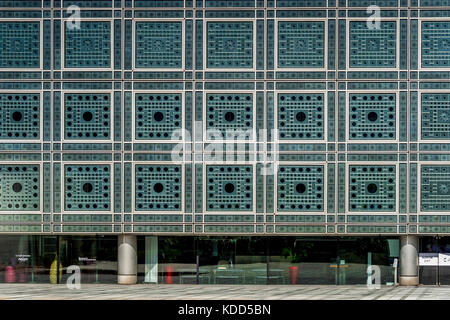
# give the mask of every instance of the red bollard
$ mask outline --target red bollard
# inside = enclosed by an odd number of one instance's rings
[[[289,269],[290,278],[291,284],[297,284],[298,274],[298,266],[290,266]]]
[[[166,274],[167,272],[166,280],[166,284],[172,284],[173,282],[172,274],[173,272],[173,267],[171,266],[166,266]]]
[[[16,277],[14,269],[12,266],[7,266],[5,271],[5,282],[8,283],[12,283],[16,282]]]

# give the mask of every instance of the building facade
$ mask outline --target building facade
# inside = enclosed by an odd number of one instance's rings
[[[366,284],[368,266],[378,266],[382,285],[398,282],[405,285],[450,283],[450,267],[445,262],[450,249],[450,128],[450,0],[107,0],[88,1],[52,0],[19,1],[0,1],[0,282],[65,282],[71,265],[81,267],[82,283],[159,283]]]

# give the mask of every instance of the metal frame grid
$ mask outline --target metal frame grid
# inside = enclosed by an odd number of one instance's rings
[[[274,63],[275,67],[274,70],[279,71],[293,70],[298,71],[323,71],[327,69],[328,51],[328,28],[326,19],[316,18],[304,18],[300,19],[286,18],[281,18],[274,20],[276,21],[275,25],[275,29],[274,33],[276,38],[280,37],[279,36],[279,23],[300,22],[308,23],[309,22],[322,22],[324,25],[324,32],[323,39],[324,43],[323,48],[324,53],[323,54],[323,67],[300,67],[296,66],[287,68],[279,66],[279,48],[278,41],[275,41],[274,56]]]
[[[170,7],[162,0],[158,7],[131,0],[110,1],[111,7],[81,7],[81,21],[106,21],[111,23],[110,67],[106,68],[66,68],[64,63],[65,23],[70,21],[62,0],[41,0],[41,7],[0,7],[0,21],[34,21],[40,23],[40,68],[0,68],[0,93],[23,94],[40,92],[40,137],[32,140],[0,140],[0,163],[27,163],[40,165],[40,212],[11,212],[12,220],[0,221],[9,233],[56,233],[231,234],[280,235],[291,234],[314,235],[389,235],[450,233],[450,223],[436,222],[435,217],[447,215],[441,211],[421,211],[421,167],[428,165],[447,165],[450,160],[450,144],[444,139],[421,139],[421,98],[423,93],[448,93],[450,89],[449,68],[423,68],[421,61],[421,28],[424,21],[450,21],[448,17],[437,17],[436,12],[450,12],[450,7],[436,7],[419,0],[376,1],[382,9],[381,21],[396,22],[396,68],[354,68],[350,66],[350,21],[367,22],[366,7],[349,0],[326,0],[313,7],[302,7],[301,1],[254,0],[251,7],[234,7],[206,6],[205,0],[183,1],[182,7]],[[229,159],[218,149],[216,154],[229,162],[221,164],[207,158],[206,153],[217,141],[206,139],[206,96],[210,93],[248,93],[253,95],[253,140],[241,141],[246,147]],[[274,166],[324,166],[323,210],[312,212],[284,212],[277,210],[277,175],[262,176],[261,169],[269,163],[275,149],[275,143],[279,144],[280,159]],[[279,139],[274,132],[273,141],[266,146],[257,139],[260,129],[277,129],[278,94],[322,93],[324,98],[324,138],[315,140]],[[104,212],[65,212],[64,207],[64,168],[65,164],[88,164],[111,165],[111,208]],[[206,211],[206,166],[211,165],[248,165],[243,159],[263,158],[253,166],[252,211]],[[109,139],[94,141],[64,140],[64,95],[71,92],[111,94],[111,134]],[[135,94],[180,93],[182,98],[181,128],[187,130],[180,141],[135,139]],[[349,169],[350,165],[396,165],[396,212],[349,211]],[[396,139],[370,141],[349,139],[349,95],[355,93],[379,94],[396,93]],[[136,22],[182,22],[182,62],[180,68],[135,68]],[[279,68],[278,63],[278,22],[303,22],[318,21],[324,23],[324,68]],[[135,165],[181,165],[181,209],[174,211],[140,211],[135,208]],[[209,68],[207,46],[208,22],[252,22],[253,65],[249,68]],[[173,150],[179,150],[178,141],[184,149],[181,153],[185,161],[172,163],[170,157]]]

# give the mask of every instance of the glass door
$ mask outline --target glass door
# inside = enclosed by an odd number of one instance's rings
[[[184,236],[172,237],[158,236],[158,257],[157,262],[159,279],[158,283],[171,284],[196,284],[196,267],[195,244],[194,238]]]
[[[242,270],[236,267],[236,252],[237,240],[236,238],[218,237],[214,237],[210,238],[199,238],[198,240],[197,247],[199,259],[199,283],[222,284],[236,284],[243,283],[244,276]]]
[[[115,283],[117,280],[117,238],[114,236],[61,236],[59,240],[59,250],[60,254],[59,258],[60,268],[60,283],[65,283],[72,273],[67,273],[67,268],[74,265],[80,267],[81,277],[81,283]]]
[[[450,237],[439,237],[437,240],[439,244],[439,257],[438,264],[439,268],[438,275],[438,285],[450,285]]]
[[[56,256],[56,237],[52,236],[22,235],[0,236],[2,246],[0,246],[0,282],[11,283],[37,283],[49,283],[51,266]]]
[[[424,285],[435,285],[439,284],[439,266],[438,264],[440,249],[439,239],[436,237],[423,237],[420,239],[419,252],[419,282]]]
[[[337,247],[336,246],[336,238],[304,237],[272,237],[269,241],[269,246],[268,253],[269,261],[270,283],[275,284],[335,284],[335,271]]]
[[[360,237],[356,238],[344,237],[338,239],[338,257],[337,261],[338,267],[337,278],[336,282],[341,285],[367,284],[368,276],[368,266],[375,266],[379,268],[380,284],[384,285],[388,284],[392,285],[395,281],[395,277],[393,265],[394,259],[398,257],[398,239],[389,239],[381,237],[376,238],[370,237]],[[374,269],[371,274],[374,274]]]

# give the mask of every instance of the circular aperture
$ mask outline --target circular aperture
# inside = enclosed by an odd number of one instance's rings
[[[17,111],[13,113],[12,116],[12,117],[14,121],[18,121],[22,120],[22,116],[23,117],[21,112]]]
[[[377,120],[378,118],[378,114],[375,112],[370,112],[368,115],[368,120],[373,122]]]
[[[226,184],[224,188],[226,189],[224,190],[228,193],[232,193],[233,192],[235,188],[233,184],[231,183],[227,183],[229,184]]]
[[[225,120],[229,122],[233,121],[235,117],[234,113],[232,112],[227,112],[225,115]]]
[[[93,114],[90,112],[84,112],[82,116],[85,121],[91,121],[93,117]]]
[[[164,116],[162,112],[155,112],[154,115],[154,120],[158,122],[162,121],[164,118]]]
[[[19,183],[14,183],[12,186],[13,191],[16,192],[20,192],[22,189],[22,185]]]
[[[162,184],[160,183],[156,183],[153,188],[156,193],[160,193],[162,192],[164,188]]]
[[[85,183],[82,188],[83,188],[83,191],[87,193],[88,193],[92,192],[93,188],[93,187],[91,183]]]
[[[297,121],[302,122],[306,120],[306,114],[303,112],[298,112],[296,115],[296,117]]]
[[[372,194],[376,192],[377,192],[377,191],[378,188],[376,184],[369,184],[367,187],[367,191]]]
[[[297,184],[296,187],[296,191],[301,194],[305,192],[306,191],[306,187],[305,185],[300,183],[301,184]]]

